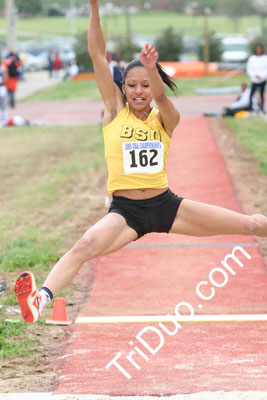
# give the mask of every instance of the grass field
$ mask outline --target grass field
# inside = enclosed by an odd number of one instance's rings
[[[95,80],[85,81],[75,81],[67,80],[59,83],[55,86],[50,87],[44,90],[37,92],[24,100],[25,101],[32,101],[36,102],[47,101],[61,101],[73,99],[86,99],[99,100],[100,96],[98,88]]]
[[[10,246],[4,243],[13,243],[19,246],[20,240],[27,240],[37,242],[41,234],[43,245],[52,238],[61,236],[64,231],[61,227],[64,220],[69,219],[80,213],[79,209],[73,201],[76,192],[86,194],[94,184],[94,169],[104,165],[102,136],[99,127],[82,127],[33,127],[9,128],[8,136],[5,132],[0,131],[0,160],[1,192],[6,194],[1,196],[0,219],[0,249],[2,253],[0,260],[0,270],[10,270],[9,264],[6,264],[4,247],[10,251]],[[13,260],[13,264],[21,266],[19,262]],[[52,223],[53,227],[52,232],[48,228]],[[43,253],[47,252],[46,246]]]
[[[96,81],[92,80],[88,81],[73,81],[69,80],[67,81],[61,82],[55,86],[46,89],[36,93],[24,100],[25,101],[32,101],[36,102],[41,101],[53,101],[57,100],[61,101],[73,99],[86,99],[99,100],[100,96]],[[229,78],[225,77],[208,76],[201,78],[183,78],[176,80],[176,83],[178,88],[177,95],[194,95],[196,89],[210,88],[217,87],[239,86],[244,82],[249,84],[249,77],[245,74]],[[171,93],[169,90],[168,92],[169,96]]]
[[[243,146],[252,152],[259,164],[261,168],[265,175],[267,175],[267,121],[260,118],[252,118],[241,120],[233,118],[225,118],[228,129],[234,132],[237,136],[242,146]]]
[[[26,332],[26,327],[23,322],[12,324],[8,322],[3,322],[2,323],[0,319],[0,360],[15,355],[19,354],[21,356],[19,357],[32,356],[36,348],[33,338],[22,338],[22,335]],[[18,339],[9,341],[8,338]],[[0,317],[1,319],[1,312]],[[0,367],[1,369],[1,362]]]
[[[0,135],[0,266],[1,279],[7,281],[7,288],[0,298],[0,305],[17,306],[17,301],[13,292],[13,287],[16,276],[24,270],[31,269],[36,275],[36,281],[38,286],[42,283],[47,272],[58,259],[81,235],[91,222],[94,215],[92,211],[92,201],[97,202],[95,209],[104,208],[104,200],[100,198],[92,199],[92,192],[97,193],[97,188],[105,175],[102,135],[98,126],[85,127],[40,127],[12,128],[8,129],[8,135],[1,130]],[[17,354],[22,356],[31,355],[34,349],[31,339],[25,339],[24,333],[28,326],[21,322],[14,325],[5,321],[8,316],[4,308],[0,308],[0,359]],[[71,284],[69,290],[74,290]]]
[[[131,28],[132,32],[150,36],[157,36],[167,27],[172,26],[175,32],[197,37],[203,36],[203,16],[191,16],[165,12],[144,12],[131,15]],[[50,35],[65,35],[72,36],[72,20],[61,17],[43,18],[37,18],[27,19],[19,19],[17,27],[19,36],[29,37],[35,38],[39,35],[47,34]],[[209,25],[210,31],[222,33],[237,34],[235,33],[247,34],[249,30],[261,29],[260,17],[254,16],[242,17],[235,20],[225,16],[211,16],[209,19]],[[126,23],[124,15],[115,15],[103,17],[103,26],[106,36],[120,36],[125,34],[126,30]],[[87,30],[88,24],[88,17],[80,17],[75,20],[77,32]],[[0,18],[0,29],[6,29],[6,22],[4,18]]]

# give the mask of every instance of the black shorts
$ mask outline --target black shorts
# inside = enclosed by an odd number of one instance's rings
[[[169,189],[164,192],[164,193],[152,198],[141,200],[135,200],[120,196],[114,196],[108,212],[112,212],[117,213],[124,217],[128,225],[136,231],[139,238],[149,232],[163,232],[168,233],[171,228],[179,207],[183,199],[175,194]]]

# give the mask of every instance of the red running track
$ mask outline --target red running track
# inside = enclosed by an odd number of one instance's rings
[[[118,395],[169,395],[207,391],[267,391],[266,374],[267,349],[266,322],[182,322],[177,334],[169,335],[160,328],[157,322],[86,324],[74,324],[71,337],[60,360],[63,371],[54,393]],[[200,238],[163,234],[150,234],[130,246],[108,256],[98,258],[92,265],[94,280],[89,299],[78,316],[145,316],[175,314],[175,306],[181,302],[190,303],[196,314],[263,314],[266,310],[266,294],[267,280],[261,256],[253,238],[241,236],[223,236]],[[212,135],[209,121],[204,118],[183,120],[174,136],[171,148],[168,167],[170,189],[184,197],[217,205],[236,210],[240,210],[221,155]],[[208,279],[209,272],[216,267],[222,267],[221,262],[238,243],[251,256],[250,260],[239,252],[238,257],[244,265],[242,269],[235,263],[230,263],[237,275],[228,274],[228,283],[223,287],[217,287],[213,299],[201,301],[195,290],[197,283]],[[148,331],[141,336],[152,349],[160,348],[153,356],[135,336],[144,329]],[[124,373],[113,365],[108,369],[104,368],[120,351],[121,355],[118,361]],[[136,345],[143,353],[134,354],[131,362],[126,358]],[[176,327],[172,322],[164,323],[165,327],[174,332]],[[206,296],[210,291],[210,285],[202,289]],[[216,275],[217,282],[222,282],[223,276]],[[159,329],[164,337],[160,339]],[[203,309],[197,307],[201,302]]]

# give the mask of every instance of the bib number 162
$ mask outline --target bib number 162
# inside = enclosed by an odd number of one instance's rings
[[[146,148],[144,148],[144,143],[123,143],[123,156],[124,172],[125,174],[148,173],[153,173],[161,171],[163,169],[164,149],[164,145],[160,142],[145,142]]]

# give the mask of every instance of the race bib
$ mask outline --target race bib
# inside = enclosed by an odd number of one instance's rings
[[[123,143],[122,148],[123,152],[123,156],[124,174],[152,173],[160,172],[163,168],[164,162],[164,145],[159,141],[147,141],[145,142],[127,142]]]

